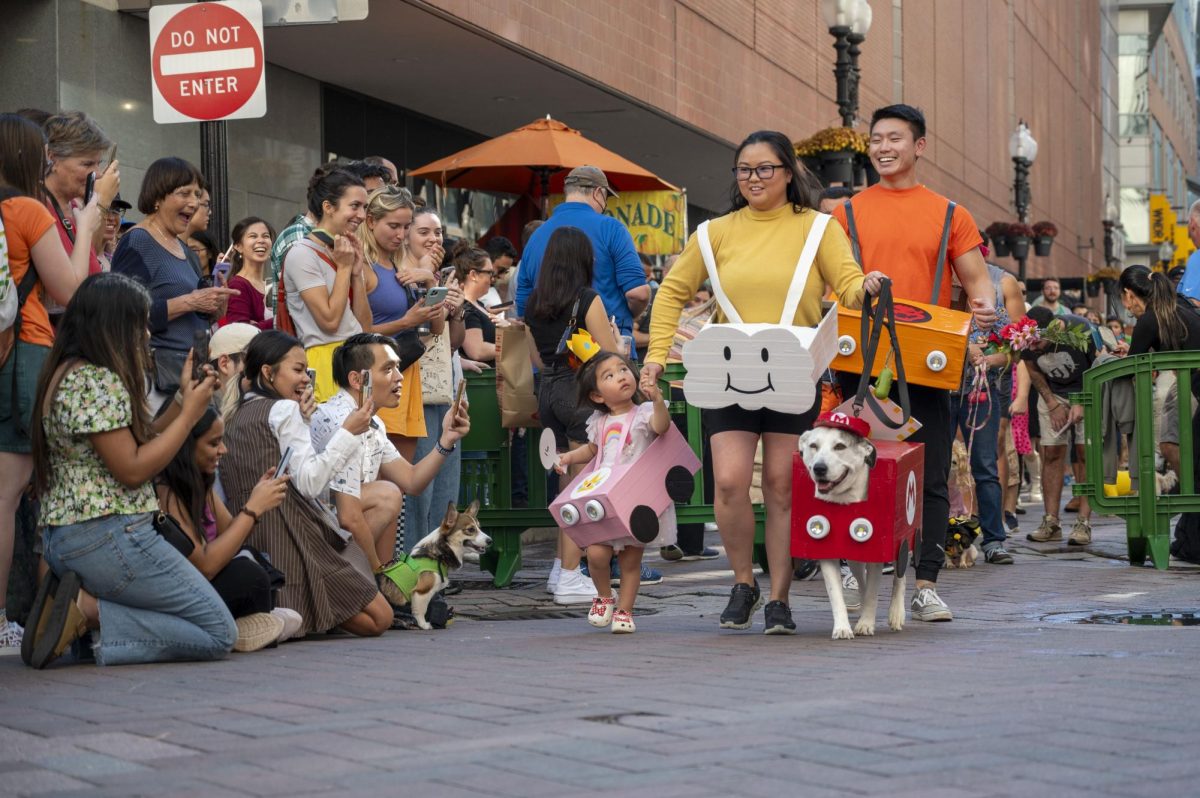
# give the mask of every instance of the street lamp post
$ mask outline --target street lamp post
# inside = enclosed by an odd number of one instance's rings
[[[1024,121],[1020,120],[1017,128],[1010,138],[1009,151],[1015,167],[1014,201],[1019,221],[1023,224],[1028,223],[1028,214],[1031,203],[1031,193],[1028,180],[1030,168],[1036,158],[1038,146]],[[1023,282],[1026,277],[1026,257],[1022,257],[1018,259],[1019,271],[1019,280]]]
[[[837,54],[834,71],[837,88],[837,102],[843,127],[853,127],[858,112],[858,88],[860,76],[858,58],[861,53],[860,45],[864,42],[872,21],[872,11],[868,0],[823,0],[822,13],[830,34],[834,37],[834,47]]]

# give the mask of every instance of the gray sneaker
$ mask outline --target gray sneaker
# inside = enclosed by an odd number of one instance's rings
[[[1013,564],[1014,560],[1010,553],[1005,550],[1001,544],[996,546],[984,552],[986,562],[990,564],[1006,565]]]
[[[840,566],[844,602],[848,611],[856,612],[861,610],[861,595],[859,583],[847,565],[844,564]]]
[[[1044,515],[1043,519],[1037,530],[1026,535],[1027,540],[1034,542],[1045,542],[1058,541],[1062,540],[1062,531],[1058,516]]]
[[[917,620],[929,622],[952,621],[954,616],[948,607],[940,598],[934,588],[923,588],[918,590],[911,602],[912,617]]]

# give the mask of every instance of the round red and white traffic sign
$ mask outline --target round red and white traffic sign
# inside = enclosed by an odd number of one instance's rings
[[[245,0],[221,1],[151,7],[150,12],[151,55],[155,121],[161,123],[204,121],[261,117],[266,113],[261,4]]]

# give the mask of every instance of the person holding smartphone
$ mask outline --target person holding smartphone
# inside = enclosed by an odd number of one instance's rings
[[[361,456],[352,458],[333,475],[329,485],[338,520],[366,554],[372,570],[377,573],[392,558],[396,537],[396,521],[403,495],[423,493],[469,430],[469,419],[465,403],[454,403],[443,418],[435,449],[416,462],[408,461],[390,442],[378,418],[359,437],[362,442]],[[350,337],[334,354],[333,369],[340,391],[315,411],[311,427],[312,445],[317,452],[328,451],[351,416],[365,408],[393,408],[399,401],[403,377],[398,368],[399,354],[394,340],[378,334],[366,333]],[[412,530],[423,538],[431,529]]]
[[[364,272],[372,318],[372,331],[414,346],[427,335],[441,333],[445,326],[445,306],[443,289],[436,287],[436,278],[432,271],[407,261],[404,256],[406,239],[412,222],[415,206],[411,194],[402,187],[385,186],[368,194],[365,222],[357,230],[367,262],[372,266]],[[404,370],[400,399],[396,407],[380,407],[378,414],[393,445],[409,460],[414,456],[417,439],[425,436],[426,430],[419,364],[415,361]],[[419,288],[429,290],[423,301],[418,294]]]
[[[287,582],[278,594],[277,605],[297,611],[304,621],[296,636],[338,628],[359,636],[376,636],[391,627],[393,610],[364,571],[342,555],[347,552],[347,538],[321,500],[331,485],[333,476],[364,457],[361,436],[368,431],[374,408],[370,401],[345,416],[338,429],[332,430],[327,445],[319,453],[313,449],[309,426],[301,414],[299,402],[307,395],[311,383],[306,355],[300,341],[279,330],[261,332],[247,347],[244,372],[249,385],[226,429],[226,437],[236,443],[221,461],[220,476],[231,514],[251,506],[253,493],[265,472],[277,467],[284,452],[293,451],[288,465],[289,490],[277,510],[259,516],[247,542],[268,555],[273,565],[285,574]]]
[[[461,347],[462,353],[471,360],[484,363],[494,363],[496,355],[496,330],[498,326],[507,326],[508,322],[502,318],[493,316],[482,303],[482,299],[491,287],[497,272],[486,252],[463,241],[456,245],[450,255],[456,279],[461,284],[465,301],[461,312],[465,328],[465,335]]]

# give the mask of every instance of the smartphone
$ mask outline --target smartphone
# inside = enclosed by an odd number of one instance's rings
[[[85,206],[89,203],[93,195],[96,177],[95,173],[91,172],[87,176],[83,201]]]
[[[192,372],[193,380],[198,382],[203,380],[206,375],[205,367],[209,361],[209,332],[205,330],[198,330],[194,332],[193,343],[193,349]]]
[[[455,416],[457,414],[465,394],[466,382],[463,378],[459,383],[454,402]]]
[[[306,371],[311,385],[314,386],[317,378],[317,373],[315,369],[311,368],[307,368]]]
[[[495,313],[509,309],[515,305],[515,301],[507,301],[488,307],[489,312]]]
[[[276,468],[274,477],[277,478],[281,477],[285,474],[290,462],[293,452],[292,447],[288,446],[285,450],[282,455]]]
[[[449,292],[448,288],[442,286],[438,286],[428,290],[424,302],[425,306],[433,306],[445,300]]]
[[[361,372],[362,376],[361,403],[365,404],[372,394],[372,380],[371,373],[368,369]]]

